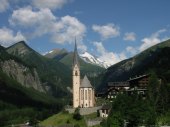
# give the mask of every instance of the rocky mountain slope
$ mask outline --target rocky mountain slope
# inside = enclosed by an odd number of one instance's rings
[[[14,124],[19,124],[24,123],[29,120],[34,121],[43,119],[47,117],[53,113],[58,111],[61,110],[62,105],[62,101],[61,99],[57,99],[57,100],[53,97],[47,94],[39,78],[36,68],[32,67],[28,65],[23,61],[14,56],[9,54],[4,50],[6,50],[4,47],[0,46],[0,126],[8,126]]]
[[[30,88],[30,87],[35,89],[41,92],[46,92],[46,90],[44,89],[42,84],[41,83],[39,79],[39,77],[35,68],[31,70],[27,67],[23,66],[23,65],[18,63],[14,60],[10,60],[12,59],[8,60],[5,61],[1,62],[0,63],[0,64],[2,71],[8,75],[10,77],[16,80],[22,85],[26,87]]]
[[[150,73],[151,71],[155,71],[158,75],[162,77],[168,82],[170,82],[169,78],[168,78],[170,75],[170,64],[169,66],[170,60],[170,40],[167,40],[167,41],[160,43],[146,50],[131,58],[120,62],[108,68],[105,74],[101,84],[98,89],[100,89],[100,90],[106,86],[108,82],[120,81],[124,81],[130,78],[131,77],[136,77],[134,76]]]
[[[23,62],[15,57],[8,54],[5,50],[5,48],[1,47],[0,50],[0,70],[6,74],[11,78],[15,80],[21,84],[23,86],[29,88],[34,88],[34,89],[39,91],[42,92],[46,92],[46,91],[39,79],[39,77],[35,68],[30,67],[26,66]]]
[[[47,93],[51,94],[56,97],[66,96],[68,91],[65,91],[65,90],[67,86],[71,86],[71,71],[68,67],[61,63],[56,60],[47,58],[41,55],[29,47],[26,43],[22,41],[23,42],[19,42],[7,48],[6,51],[10,54],[21,60],[27,65],[32,68],[35,68],[39,77],[39,79],[44,88],[47,92]],[[34,87],[36,87],[35,85]]]

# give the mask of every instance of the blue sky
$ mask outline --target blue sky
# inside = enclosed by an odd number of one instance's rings
[[[23,0],[0,0],[0,45],[7,47],[21,40],[25,40],[30,47],[41,53],[44,53],[56,48],[65,48],[69,51],[73,51],[75,36],[77,40],[79,52],[87,51],[92,54],[98,56],[102,60],[106,61],[113,64],[130,57],[146,49],[151,46],[161,42],[170,38],[170,7],[169,9],[170,1],[168,0]]]

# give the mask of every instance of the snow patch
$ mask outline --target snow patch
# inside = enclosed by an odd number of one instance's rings
[[[84,60],[85,62],[97,65],[101,67],[107,68],[111,66],[112,65],[106,62],[107,61],[102,61],[102,60],[94,56],[87,52],[82,53],[84,54],[79,54],[80,58]]]

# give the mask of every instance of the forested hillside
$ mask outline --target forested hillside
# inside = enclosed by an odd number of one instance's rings
[[[168,41],[163,42],[148,49],[129,59],[122,61],[121,62],[114,65],[107,69],[106,74],[105,72],[104,77],[101,84],[99,88],[100,90],[106,86],[108,82],[121,81],[125,81],[129,79],[131,76],[131,78],[136,76],[144,74],[148,74],[153,71],[159,76],[161,77],[168,82],[170,82],[169,75],[170,77],[170,65],[168,64],[170,61],[170,40],[166,40]]]

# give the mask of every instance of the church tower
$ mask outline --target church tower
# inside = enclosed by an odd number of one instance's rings
[[[73,108],[75,108],[79,107],[80,100],[79,99],[79,95],[80,81],[80,67],[78,59],[78,55],[77,48],[76,39],[75,41],[75,46],[74,50],[73,63],[72,70],[73,68],[72,72],[73,86]]]

